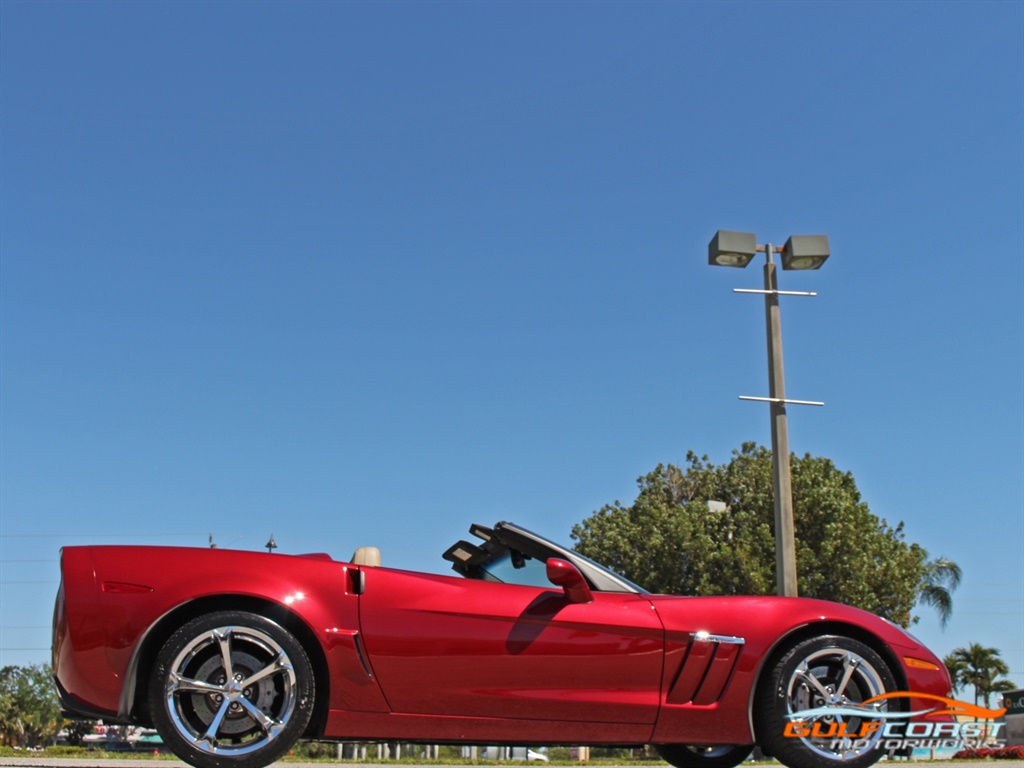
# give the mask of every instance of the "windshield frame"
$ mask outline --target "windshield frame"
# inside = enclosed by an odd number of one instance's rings
[[[444,553],[444,558],[453,563],[453,570],[467,578],[496,582],[501,580],[486,569],[487,565],[509,556],[514,560],[516,554],[545,563],[552,558],[564,559],[579,569],[593,591],[644,595],[651,593],[605,566],[514,523],[500,521],[491,528],[475,525],[470,528],[471,533],[484,540],[481,546],[460,540]]]

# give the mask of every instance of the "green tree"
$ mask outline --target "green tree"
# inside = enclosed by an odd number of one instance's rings
[[[999,649],[986,647],[978,643],[972,643],[965,647],[955,648],[944,660],[958,690],[969,684],[973,687],[975,695],[975,704],[982,704],[988,708],[991,694],[1010,690],[1014,687],[1009,680],[998,678],[1009,673],[1009,667],[1002,659]]]
[[[963,681],[964,673],[967,667],[962,658],[956,657],[951,654],[946,656],[943,660],[949,674],[954,695],[959,694],[966,684]]]
[[[25,747],[43,746],[47,741],[53,739],[63,725],[60,707],[52,682],[52,675],[49,665],[38,664],[27,666],[10,666],[0,669],[0,735],[5,743]]]
[[[695,595],[770,594],[775,591],[774,517],[771,451],[747,442],[722,466],[689,452],[685,466],[661,465],[638,481],[639,493],[632,505],[608,504],[571,530],[579,552],[602,562],[654,592]],[[791,460],[799,594],[856,605],[905,626],[915,620],[911,610],[929,584],[949,595],[956,585],[948,576],[956,564],[943,558],[931,562],[922,546],[905,541],[902,522],[894,527],[872,514],[861,498],[852,474],[838,470],[830,459],[805,455]],[[725,511],[711,511],[725,504]]]
[[[935,608],[939,615],[942,628],[947,625],[952,613],[952,592],[958,588],[962,575],[960,567],[950,559],[943,557],[939,557],[927,562],[918,597],[918,603]]]

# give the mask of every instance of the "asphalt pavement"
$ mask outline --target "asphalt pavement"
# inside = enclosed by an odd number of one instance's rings
[[[37,757],[0,757],[0,766],[15,768],[191,768],[185,763],[177,760],[131,759],[53,758]],[[941,760],[931,764],[927,761],[898,762],[893,765],[941,764],[943,766],[972,766],[976,768],[1024,768],[1024,760],[999,760],[977,761]],[[409,763],[395,764],[341,762],[337,763],[317,762],[289,762],[272,764],[281,768],[324,768],[329,765],[336,764],[351,768],[413,768],[418,764]],[[422,764],[427,768],[468,768],[466,764],[448,766],[435,764]],[[636,766],[610,766],[601,764],[600,768],[636,768]],[[885,766],[887,762],[879,762],[877,766]]]

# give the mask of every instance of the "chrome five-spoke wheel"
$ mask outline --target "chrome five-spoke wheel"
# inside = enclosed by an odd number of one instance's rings
[[[895,680],[888,666],[874,650],[859,641],[837,635],[803,641],[779,659],[759,689],[756,716],[758,742],[772,755],[791,768],[867,768],[882,756],[882,730],[866,724],[882,719],[888,711],[888,701],[868,701],[896,689]]]
[[[193,620],[174,633],[161,649],[150,683],[150,712],[164,740],[179,757],[200,768],[260,768],[284,754],[304,731],[311,714],[314,694],[311,667],[301,646],[288,631],[263,617],[243,612],[218,612]]]

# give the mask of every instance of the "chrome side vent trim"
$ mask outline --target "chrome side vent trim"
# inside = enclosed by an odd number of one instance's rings
[[[690,645],[679,672],[667,696],[667,702],[673,704],[707,705],[718,701],[722,696],[745,643],[745,639],[741,637],[714,634],[704,631],[692,633]]]
[[[360,662],[364,670],[369,678],[373,679],[373,674],[369,666],[366,658],[364,652],[360,634],[356,631],[352,636],[356,652]]]
[[[744,645],[746,639],[741,637],[711,634],[705,631],[700,631],[693,634],[693,640],[699,642],[709,642],[725,644]]]

